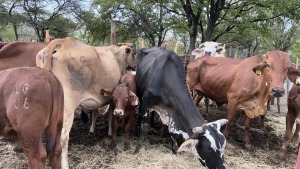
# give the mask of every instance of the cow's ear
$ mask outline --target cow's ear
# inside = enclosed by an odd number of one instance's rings
[[[300,84],[298,80],[298,78],[300,75],[300,71],[297,69],[291,66],[290,65],[287,76],[290,81],[297,85],[298,85]]]
[[[194,154],[193,153],[193,148],[194,150],[197,144],[198,144],[198,140],[194,139],[188,139],[182,143],[177,151],[178,153],[181,152],[186,152]]]
[[[126,47],[125,50],[126,55],[127,54],[131,53],[131,49],[132,50],[130,47]]]
[[[100,95],[107,96],[111,96],[112,94],[113,89],[101,89],[100,91]]]
[[[131,91],[129,91],[129,100],[132,106],[138,106],[139,104],[139,100],[137,96]]]
[[[198,57],[202,57],[203,53],[203,50],[201,49],[196,48],[198,49],[194,49],[191,54],[197,56],[194,58]]]
[[[288,97],[289,102],[290,101],[294,101],[297,97],[299,95],[293,95],[295,96]]]
[[[254,69],[251,69],[258,75],[262,75],[265,69],[265,68],[269,66],[267,63],[267,62],[264,61],[260,63],[256,66],[252,68]]]
[[[206,125],[209,125],[213,127],[218,130],[222,129],[221,128],[221,126],[225,125],[229,122],[228,121],[227,119],[221,119],[213,122],[211,122]]]

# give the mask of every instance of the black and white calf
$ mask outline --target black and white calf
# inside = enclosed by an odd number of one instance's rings
[[[137,71],[136,76],[137,90],[137,94],[140,100],[140,117],[139,122],[144,123],[148,116],[148,112],[154,111],[158,113],[163,124],[167,125],[170,133],[180,135],[187,141],[183,142],[178,150],[178,152],[184,151],[192,153],[198,158],[203,165],[209,168],[225,168],[224,163],[224,152],[226,145],[226,139],[220,131],[221,126],[229,122],[225,119],[217,120],[217,121],[205,124],[205,122],[194,103],[190,95],[186,84],[184,67],[180,58],[173,52],[168,51],[162,48],[154,47],[147,49],[142,49],[137,52]],[[140,130],[140,126],[137,127],[138,131]]]

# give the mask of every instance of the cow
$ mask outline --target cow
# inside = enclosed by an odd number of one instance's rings
[[[27,66],[30,67],[34,67],[36,64],[36,56],[38,52],[42,49],[47,46],[47,43],[39,42],[11,42],[0,49],[0,70],[2,70],[10,68]]]
[[[109,89],[101,89],[100,94],[103,95],[108,96],[112,96],[113,98],[112,103],[109,105],[113,107],[114,111],[113,112],[113,119],[112,138],[111,147],[116,147],[117,132],[119,125],[119,120],[121,120],[124,125],[125,131],[125,135],[124,150],[128,150],[130,145],[129,138],[129,134],[132,124],[134,118],[136,113],[136,108],[139,104],[138,103],[138,99],[136,95],[136,88],[135,75],[134,75],[130,73],[125,73],[121,78],[119,83],[116,87]]]
[[[136,130],[140,133],[141,125],[147,122],[149,118],[148,113],[154,111],[159,114],[161,122],[168,127],[168,129],[172,136],[173,142],[173,150],[180,152],[184,151],[192,153],[198,158],[203,165],[209,168],[225,168],[223,159],[225,146],[226,146],[226,139],[220,131],[221,126],[227,123],[226,119],[217,120],[217,121],[205,124],[205,121],[193,101],[186,84],[184,67],[182,62],[178,55],[173,52],[157,47],[138,49],[136,58],[137,64],[136,81],[137,89],[137,93],[140,103],[138,123]],[[182,143],[177,151],[177,142],[173,139],[177,135],[182,136],[186,141]]]
[[[285,92],[283,84],[287,74],[289,78],[292,82],[296,83],[296,79],[300,72],[294,68],[290,66],[290,61],[288,53],[280,51],[271,51],[264,55],[256,55],[241,61],[229,58],[203,57],[197,59],[193,62],[190,62],[187,68],[187,82],[189,87],[199,92],[205,96],[219,103],[228,103],[227,118],[229,122],[224,131],[224,134],[227,138],[229,129],[232,127],[234,114],[237,108],[244,110],[247,116],[245,123],[244,136],[244,143],[246,149],[251,147],[249,136],[250,122],[252,118],[259,116],[261,117],[261,129],[264,129],[264,117],[267,112],[265,104],[270,96],[279,97],[283,96]]]
[[[288,111],[286,115],[286,129],[284,139],[282,146],[279,151],[278,156],[281,159],[283,159],[285,154],[286,154],[288,144],[291,142],[294,142],[298,140],[300,127],[300,86],[294,85],[290,91],[287,99],[288,107]],[[295,123],[296,121],[296,128],[293,135],[293,133],[292,130]]]
[[[0,94],[2,99],[0,102],[0,135],[13,140],[17,143],[20,148],[23,148],[25,154],[28,159],[28,165],[30,169],[45,168],[47,156],[48,154],[51,168],[56,169],[60,168],[61,156],[61,145],[60,140],[63,122],[63,108],[64,102],[63,97],[63,89],[61,84],[57,78],[50,72],[36,67],[19,67],[0,71]],[[46,151],[42,143],[43,139],[42,134],[45,133],[46,147]]]
[[[63,39],[56,39],[50,42],[48,46],[41,50],[36,57],[36,65],[42,68],[49,70],[55,74],[62,84],[64,91],[64,99],[65,103],[64,110],[64,123],[61,136],[62,150],[62,169],[69,168],[68,161],[68,147],[69,133],[73,123],[74,117],[74,113],[76,109],[95,110],[108,104],[111,98],[100,95],[99,91],[104,88],[111,88],[117,85],[121,76],[122,67],[120,68],[118,63],[115,58],[115,54],[110,50],[97,50],[92,46],[83,43],[71,37],[68,37]],[[122,45],[117,52],[119,55],[123,57],[125,63],[121,66],[127,67],[135,64],[134,52],[131,47]]]
[[[191,54],[194,55],[195,55],[195,59],[199,58],[197,57],[202,57],[206,55],[216,57],[225,57],[226,50],[225,47],[225,43],[222,47],[221,44],[222,43],[219,43],[211,41],[207,41],[205,42],[200,44],[198,48],[194,49]]]

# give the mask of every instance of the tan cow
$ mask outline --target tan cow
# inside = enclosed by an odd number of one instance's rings
[[[229,128],[233,125],[233,118],[237,108],[245,110],[247,117],[245,124],[244,139],[245,145],[248,149],[250,145],[249,135],[250,119],[258,116],[262,116],[262,128],[264,128],[263,119],[267,112],[265,104],[269,96],[281,97],[284,93],[283,83],[287,75],[292,82],[296,83],[296,77],[300,75],[300,72],[294,68],[290,66],[290,61],[289,56],[287,53],[280,51],[272,51],[264,55],[256,55],[241,61],[229,58],[211,57],[201,57],[192,62],[191,61],[187,67],[187,82],[190,88],[196,90],[205,96],[219,103],[228,103],[227,119],[230,121],[223,134],[227,136]]]
[[[74,113],[76,108],[90,110],[95,110],[98,108],[108,104],[111,98],[98,95],[101,88],[111,88],[116,86],[121,76],[121,70],[126,69],[122,67],[120,68],[112,50],[97,50],[93,47],[85,44],[73,38],[68,38],[52,40],[47,47],[40,51],[37,55],[37,66],[50,70],[56,75],[63,85],[65,99],[64,114],[64,124],[61,138],[62,148],[62,169],[69,168],[68,163],[68,146],[69,134],[74,118]],[[133,49],[125,45],[120,47],[117,53],[121,56],[123,55],[125,62],[124,67],[135,64],[134,53]]]
[[[18,67],[0,71],[0,93],[1,97],[0,104],[0,135],[12,139],[18,143],[21,149],[22,147],[28,160],[28,165],[30,169],[42,169],[46,167],[46,162],[47,154],[50,158],[50,164],[52,169],[60,169],[61,153],[61,145],[60,140],[63,122],[63,89],[61,84],[57,78],[50,72],[36,67]],[[43,133],[45,133],[46,147],[46,151],[43,145]]]

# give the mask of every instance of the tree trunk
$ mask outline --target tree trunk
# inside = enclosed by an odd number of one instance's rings
[[[111,34],[110,41],[110,45],[115,45],[116,43],[116,25],[114,21],[112,19],[111,22]]]
[[[17,30],[17,27],[15,23],[13,26],[13,28],[15,36],[15,40],[18,41],[19,37]]]

